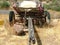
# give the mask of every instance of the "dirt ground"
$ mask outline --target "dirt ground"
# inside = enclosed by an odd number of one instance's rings
[[[50,24],[47,26],[45,26],[42,28],[35,26],[36,31],[35,34],[36,40],[36,44],[34,45],[60,45],[60,19],[52,19]],[[0,14],[0,23],[3,19],[3,23],[4,22],[2,26],[0,24],[0,45],[28,45],[28,33],[24,36],[17,36],[15,33],[15,32],[12,27],[9,26],[8,21],[8,15],[2,14]],[[51,14],[52,14],[52,13],[51,12]]]

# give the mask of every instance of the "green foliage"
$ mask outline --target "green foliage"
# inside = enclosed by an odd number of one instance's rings
[[[58,11],[60,11],[60,0],[56,1],[58,0],[52,0],[52,3],[48,5],[46,4],[44,4],[44,6],[46,9],[50,9]]]
[[[49,5],[45,4],[44,3],[44,8],[47,9],[51,9],[51,7]]]
[[[1,7],[1,2],[0,5]]]
[[[0,3],[0,8],[9,8],[10,6],[10,5],[7,1],[3,1],[1,2]]]
[[[51,8],[53,10],[60,11],[60,6],[58,7],[55,6]]]
[[[1,6],[3,8],[7,8],[11,5],[6,1],[4,1]]]

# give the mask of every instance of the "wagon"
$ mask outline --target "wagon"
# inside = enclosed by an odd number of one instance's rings
[[[13,6],[14,10],[16,11],[19,16],[17,17],[20,17],[22,19],[21,23],[22,21],[26,24],[24,25],[28,24],[27,19],[28,21],[28,17],[31,17],[33,21],[34,24],[36,24],[40,25],[41,28],[44,24],[45,23],[47,22],[48,24],[50,21],[50,15],[48,11],[45,11],[43,6],[41,5],[44,5],[40,2],[36,3],[38,2],[32,1],[23,1],[21,2],[16,2]],[[9,16],[9,20],[10,24],[11,22],[15,22],[15,12],[14,11],[10,11]]]
[[[15,2],[15,4],[13,5],[14,10],[17,12],[17,15],[20,15],[18,17],[21,20],[16,20],[19,21],[19,22],[24,24],[24,26],[27,26],[28,27],[28,32],[29,32],[29,42],[33,41],[33,43],[35,43],[35,36],[34,36],[34,25],[39,25],[40,27],[43,27],[44,24],[47,23],[49,24],[50,21],[50,15],[49,12],[44,10],[44,8],[41,2],[36,2],[36,1],[22,1],[22,2]],[[13,23],[14,24],[16,22],[15,16],[16,15],[14,11],[10,11],[10,13],[9,13],[9,21],[11,25]],[[29,45],[30,45],[30,42]],[[11,22],[12,22],[12,23]],[[14,22],[14,23],[13,22]],[[25,27],[24,28],[25,28]]]

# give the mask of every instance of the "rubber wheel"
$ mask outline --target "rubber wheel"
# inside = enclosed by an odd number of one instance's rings
[[[50,13],[48,11],[44,11],[44,13],[46,16],[46,23],[49,24],[50,22],[50,18],[51,20],[50,15]]]
[[[9,16],[9,21],[10,23],[14,21],[12,20],[15,20],[15,15],[13,11],[10,11]]]

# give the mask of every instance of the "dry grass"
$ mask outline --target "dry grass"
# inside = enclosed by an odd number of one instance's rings
[[[36,39],[36,42],[38,42],[34,45],[60,45],[60,19],[54,19],[53,21],[52,19],[50,26],[46,27],[48,26],[43,26],[45,27],[41,28],[35,26],[37,32],[35,33],[37,41]],[[8,15],[1,14],[0,16],[0,20],[3,20],[4,22],[3,26],[0,26],[0,45],[28,45],[28,33],[24,36],[19,36],[15,35],[15,33],[13,29],[13,27],[10,27],[8,21]],[[1,23],[1,22],[0,21],[0,23]]]
[[[36,27],[36,29],[41,40],[42,44],[43,45],[60,45],[60,21],[56,21],[58,22],[54,22],[58,24],[53,24],[52,28],[51,26],[47,27],[41,28]]]

